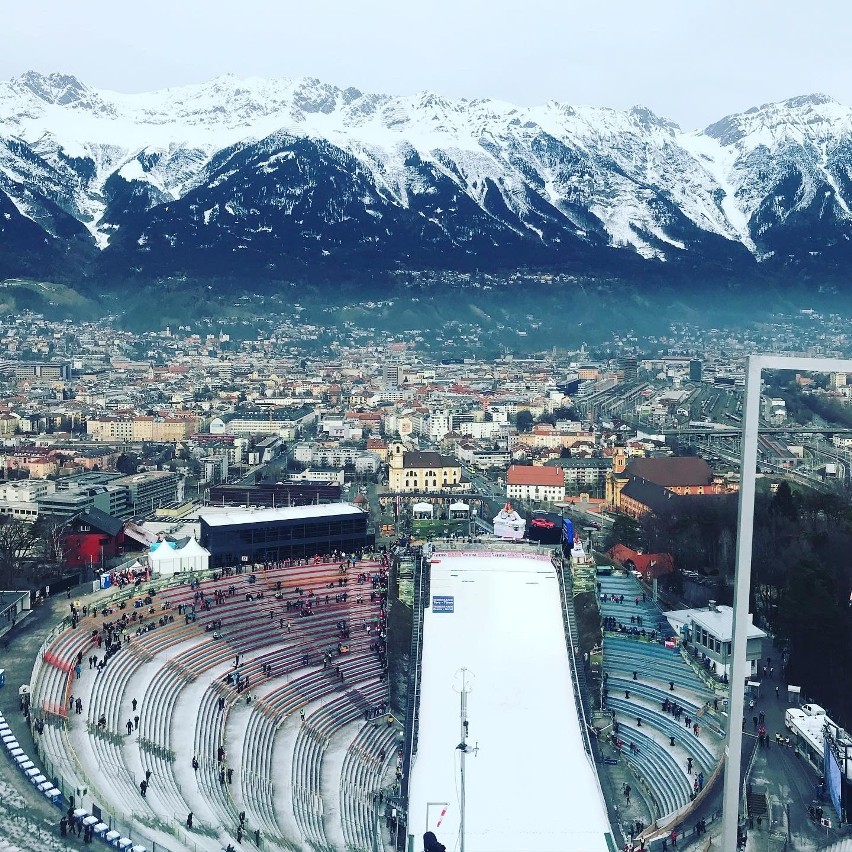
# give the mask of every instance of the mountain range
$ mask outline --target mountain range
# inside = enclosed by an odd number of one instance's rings
[[[29,73],[0,84],[0,277],[25,276],[147,278],[233,274],[281,278],[326,267],[377,270],[557,268],[593,276],[597,270],[710,269],[729,275],[760,271],[833,276],[852,258],[852,110],[821,94],[797,97],[730,115],[700,131],[688,132],[641,106],[627,111],[555,103],[526,108],[494,100],[449,100],[432,93],[394,96],[343,89],[313,79],[269,80],[224,76],[202,84],[133,95],[95,89],[68,75]]]

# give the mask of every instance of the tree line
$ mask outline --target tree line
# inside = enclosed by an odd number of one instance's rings
[[[840,495],[794,490],[783,480],[774,494],[757,494],[755,503],[750,608],[758,624],[766,629],[786,651],[785,682],[798,685],[815,701],[830,709],[841,723],[852,724],[852,693],[846,681],[848,664],[852,654],[852,507]],[[689,507],[689,501],[679,501],[673,510],[646,515],[638,520],[619,515],[607,539],[607,547],[619,542],[646,552],[670,552],[678,568],[696,571],[718,580],[714,596],[724,604],[732,601],[735,564],[738,502],[733,498]],[[670,581],[677,585],[679,576]]]

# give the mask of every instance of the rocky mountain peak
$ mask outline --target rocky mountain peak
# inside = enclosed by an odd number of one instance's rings
[[[76,103],[85,97],[90,90],[74,76],[55,72],[46,75],[33,71],[28,71],[13,81],[47,103],[67,106]]]

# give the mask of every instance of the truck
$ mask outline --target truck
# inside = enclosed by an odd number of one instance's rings
[[[797,753],[805,757],[817,774],[821,775],[823,770],[824,728],[827,718],[825,711],[821,706],[814,704],[805,704],[800,707],[788,708],[785,712],[785,726],[791,733],[791,745],[795,747]]]

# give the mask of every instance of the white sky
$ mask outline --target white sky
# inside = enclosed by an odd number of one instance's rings
[[[795,0],[609,0],[605,2],[566,0],[323,0],[243,0],[147,0],[142,4],[111,0],[17,2],[1,1],[0,79],[8,79],[27,70],[70,72],[93,87],[132,92],[202,81],[231,71],[239,76],[286,77],[314,76],[332,84],[403,95],[427,89],[451,97],[493,97],[529,106],[549,100],[625,108],[640,103],[692,130],[753,105],[819,91],[852,105],[852,53],[845,42],[852,22],[852,4],[839,0],[805,3]]]

